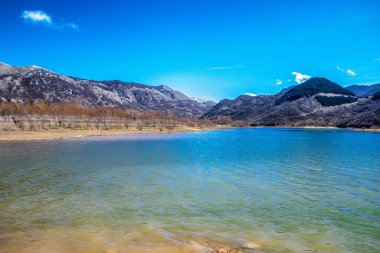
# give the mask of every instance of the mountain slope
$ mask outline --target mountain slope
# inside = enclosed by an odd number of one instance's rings
[[[282,102],[296,100],[303,97],[309,97],[321,93],[328,93],[332,94],[345,95],[354,96],[355,94],[333,82],[332,82],[325,78],[318,77],[314,78],[308,80],[301,84],[294,87],[285,93],[277,102],[277,104],[284,103]]]
[[[231,100],[225,99],[221,101],[213,107],[203,115],[204,118],[215,119],[222,116],[230,118],[234,120],[246,120],[264,112],[274,105],[277,97],[275,96],[262,95],[258,96],[241,95],[235,99]]]
[[[70,77],[58,74],[37,66],[21,67],[14,67],[0,62],[0,102],[5,101],[22,102],[27,100],[36,101],[41,100],[53,103],[73,103],[87,107],[102,106],[129,108],[140,110],[169,111],[177,116],[184,117],[198,117],[208,110],[212,105],[195,101],[179,91],[174,90],[166,86],[151,86],[131,82],[113,81],[96,81]]]
[[[346,89],[352,92],[357,96],[365,97],[372,96],[377,92],[380,91],[380,82],[379,84],[369,85],[370,86],[364,85],[355,85],[347,86]]]
[[[373,96],[373,99],[376,100],[380,100],[380,91],[376,92]]]
[[[223,100],[203,115],[204,118],[215,119],[222,117],[228,117],[234,120],[243,120],[254,126],[290,126],[294,127],[313,126],[365,127],[380,127],[380,100],[364,98],[359,99],[351,95],[352,93],[324,78],[319,78],[315,80],[311,79],[309,83],[299,85],[289,89],[285,89],[273,96],[258,96],[254,97],[240,96],[233,100]]]

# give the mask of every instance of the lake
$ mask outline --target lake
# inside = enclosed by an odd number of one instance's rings
[[[205,248],[226,246],[236,248],[247,242],[253,242],[261,245],[260,252],[378,252],[380,245],[380,133],[340,130],[300,129],[265,129],[238,129],[168,134],[148,134],[80,139],[0,143],[0,252],[108,252],[203,252]]]

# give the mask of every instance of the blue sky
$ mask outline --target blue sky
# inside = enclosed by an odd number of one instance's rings
[[[218,100],[225,98],[232,98],[247,92],[258,94],[273,94],[286,87],[304,81],[310,76],[324,76],[342,85],[358,83],[372,83],[380,81],[380,1],[351,0],[341,1],[305,1],[203,0],[168,0],[100,1],[2,0],[0,11],[0,61],[16,66],[39,65],[62,74],[91,79],[102,80],[117,79],[155,85],[164,84],[190,95]]]

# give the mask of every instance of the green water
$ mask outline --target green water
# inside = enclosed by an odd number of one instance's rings
[[[51,252],[127,252],[128,245],[150,252],[156,252],[155,247],[166,243],[176,245],[192,240],[206,242],[212,245],[236,247],[246,242],[254,242],[262,245],[261,252],[380,252],[380,134],[337,130],[257,129],[228,130],[164,135],[133,135],[122,137],[100,137],[77,140],[14,142],[0,142],[0,252],[40,252],[55,247]],[[114,251],[103,250],[104,244],[114,245]],[[86,250],[92,243],[101,246]]]

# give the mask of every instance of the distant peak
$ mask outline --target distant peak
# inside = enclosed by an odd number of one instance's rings
[[[208,99],[206,99],[198,97],[190,97],[190,99],[199,103],[203,103],[210,102],[216,103],[218,102]]]
[[[354,93],[327,79],[323,77],[315,77],[306,81],[301,84],[295,86],[286,92],[276,103],[280,104],[286,101],[291,101],[299,99],[305,97],[310,97],[316,95],[320,93],[329,93],[343,95],[354,96]]]

